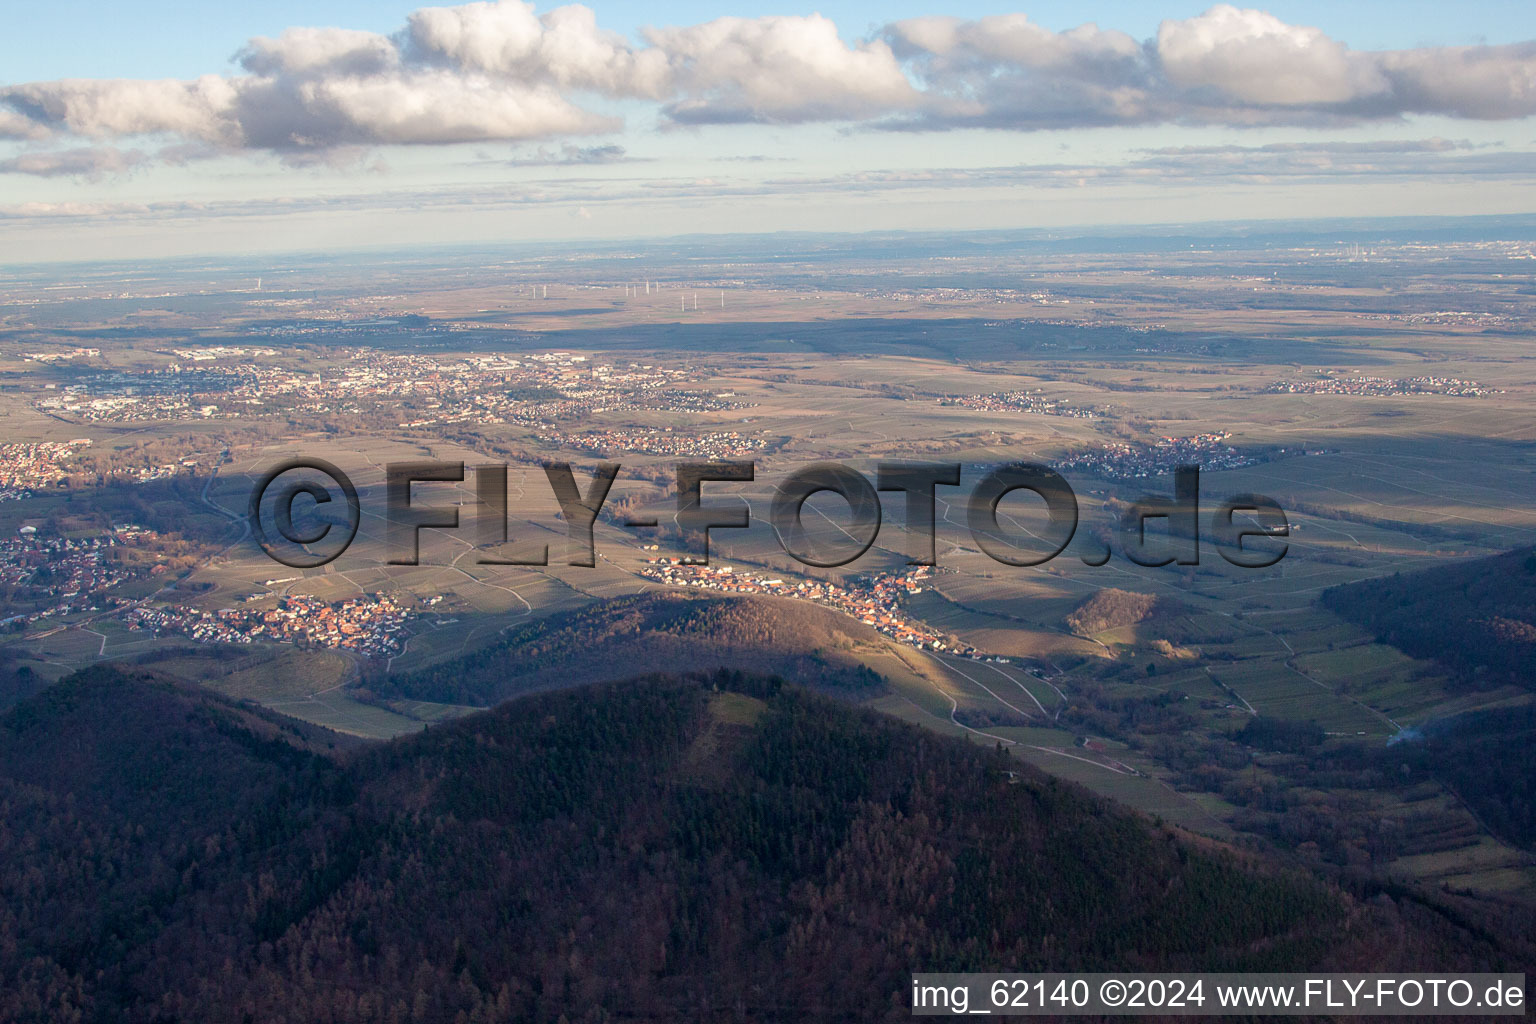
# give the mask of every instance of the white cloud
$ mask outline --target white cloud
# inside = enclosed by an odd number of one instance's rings
[[[582,110],[551,87],[507,84],[481,75],[466,75],[442,70],[363,77],[328,77],[287,88],[285,82],[250,87],[242,94],[241,119],[251,144],[275,150],[316,150],[342,144],[438,144],[543,138],[614,130],[618,122]]]
[[[612,144],[597,146],[583,147],[565,143],[556,151],[542,145],[533,153],[504,160],[494,160],[487,158],[480,162],[498,163],[508,166],[529,167],[552,166],[588,166],[608,164],[639,162],[640,158],[629,157],[623,146]]]
[[[399,52],[388,38],[374,33],[336,28],[289,28],[276,39],[256,36],[235,56],[241,66],[253,74],[269,76],[281,74],[316,76],[322,74],[357,75],[379,74],[394,69],[399,63]]]
[[[37,140],[47,138],[51,133],[47,126],[15,109],[0,108],[0,139],[16,139]]]
[[[1367,55],[1357,55],[1316,28],[1288,25],[1267,12],[1219,5],[1192,19],[1162,22],[1156,40],[1156,54],[1164,74],[1172,85],[1213,91],[1218,99],[1256,105],[1305,106],[1339,104],[1386,89],[1386,82]]]
[[[58,151],[28,152],[0,162],[0,173],[16,173],[47,177],[77,177],[92,180],[125,173],[145,162],[145,154],[136,150],[125,150],[109,147],[84,147]]]
[[[839,37],[835,23],[819,15],[748,18],[726,17],[688,28],[651,29],[646,34],[652,45],[669,56],[681,96],[666,108],[668,116],[680,122],[796,122],[869,118],[914,106],[920,98],[886,42],[877,40],[848,46]]]
[[[1101,75],[1107,64],[1133,65],[1140,59],[1142,46],[1126,33],[1102,30],[1090,23],[1065,32],[1054,32],[1029,21],[1025,14],[1004,14],[968,21],[948,16],[908,19],[889,26],[887,32],[904,56],[925,55],[947,70],[967,66],[978,67],[997,62],[1077,77]]]
[[[418,10],[410,15],[404,37],[411,56],[472,72],[501,76],[524,82],[545,82],[567,89],[596,91],[613,96],[661,98],[670,90],[670,74],[666,55],[658,50],[636,50],[621,35],[598,28],[595,13],[580,4],[559,7],[542,16],[535,15],[534,5],[516,0],[503,0]]]
[[[418,10],[397,38],[337,28],[293,28],[274,38],[254,38],[235,55],[246,75],[208,76],[193,81],[65,80],[0,87],[0,137],[38,140],[64,134],[90,139],[142,136],[166,136],[232,151],[245,149],[275,152],[294,162],[306,162],[328,151],[360,146],[532,140],[612,132],[620,122],[584,109],[571,93],[588,90],[618,95],[658,96],[666,91],[666,55],[632,50],[619,36],[599,30],[589,9],[570,5],[536,18],[531,5],[510,1]]]
[[[1292,25],[1262,11],[1219,5],[1193,18],[1165,21],[1152,41],[1091,24],[1056,33],[1014,13],[969,20],[936,16],[898,21],[862,40],[846,42],[833,22],[821,16],[722,17],[696,26],[647,28],[642,44],[600,27],[591,8],[572,4],[540,14],[523,0],[497,0],[420,9],[392,36],[338,28],[297,28],[249,41],[236,55],[240,73],[191,80],[61,80],[0,87],[0,138],[31,144],[149,138],[157,161],[243,150],[276,153],[292,163],[326,160],[373,146],[552,140],[612,132],[621,124],[592,105],[596,96],[657,103],[662,120],[680,124],[850,122],[867,127],[923,131],[970,127],[1018,130],[1164,123],[1321,125],[1431,114],[1472,119],[1508,119],[1536,115],[1536,42],[1490,47],[1429,48],[1383,52],[1354,51],[1317,28]],[[6,162],[11,173],[49,173],[46,157]]]
[[[67,79],[0,88],[0,100],[29,121],[35,138],[62,132],[89,138],[166,134],[201,141],[238,144],[238,131],[230,116],[239,90],[235,81],[210,74],[192,81]]]
[[[890,25],[884,34],[924,86],[923,112],[895,126],[910,128],[941,128],[956,125],[1024,128],[1135,123],[1153,118],[1155,83],[1142,46],[1125,33],[1102,30],[1091,24],[1056,33],[1030,22],[1023,14],[1008,14],[968,21],[945,17],[911,19]]]
[[[1472,119],[1509,119],[1536,115],[1536,41],[1510,45],[1427,49],[1380,53],[1377,64],[1390,83],[1398,106],[1406,112],[1443,114]]]
[[[970,20],[926,18],[894,23],[885,30],[899,58],[922,81],[926,102],[921,113],[888,121],[887,127],[928,130],[956,127],[1037,128],[1175,122],[1190,124],[1323,124],[1393,119],[1420,112],[1478,119],[1504,119],[1536,115],[1536,42],[1497,47],[1433,48],[1387,52],[1354,51],[1317,28],[1291,25],[1266,12],[1222,4],[1192,18],[1163,21],[1155,39],[1140,45],[1123,34],[1088,25],[1055,34],[1017,14]]]

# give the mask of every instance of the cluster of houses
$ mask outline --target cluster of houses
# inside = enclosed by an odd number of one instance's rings
[[[1004,412],[1022,412],[1034,414],[1089,419],[1096,415],[1094,409],[1072,405],[1060,400],[1047,398],[1042,391],[1015,390],[1003,392],[947,397],[938,400],[941,405],[962,407],[981,411]]]
[[[91,445],[90,439],[81,438],[63,442],[0,443],[0,501],[31,497],[36,491],[57,486],[67,473],[67,463],[79,447]]]
[[[51,382],[43,387],[44,394],[35,401],[36,407],[45,414],[86,422],[170,421],[218,416],[229,405],[243,400],[233,396],[253,389],[254,375],[245,368],[211,367],[187,368],[174,364],[163,368],[104,372],[61,388]]]
[[[178,358],[194,362],[213,361],[232,358],[258,357],[270,357],[278,354],[276,349],[260,347],[251,349],[235,346],[216,345],[211,346],[171,350]]]
[[[1066,457],[1053,463],[1062,472],[1073,471],[1111,480],[1137,479],[1168,474],[1183,465],[1195,465],[1206,471],[1227,470],[1246,467],[1296,453],[1284,448],[1243,451],[1227,443],[1231,435],[1227,432],[1213,432],[1181,437],[1164,437],[1150,445],[1124,442],[1105,443],[1099,449]]]
[[[109,534],[83,537],[40,536],[37,525],[28,523],[20,527],[16,536],[0,539],[0,587],[11,593],[18,604],[33,607],[31,611],[9,614],[3,622],[27,622],[84,611],[96,611],[104,604],[119,603],[102,593],[134,577],[134,572],[113,555],[116,548],[140,539],[154,540],[158,535],[135,525],[119,527]]]
[[[175,351],[191,365],[106,373],[43,395],[35,403],[42,411],[79,420],[115,422],[242,418],[295,413],[360,414],[390,410],[406,413],[397,425],[412,428],[468,423],[512,423],[539,428],[605,411],[716,412],[745,407],[728,396],[693,387],[698,378],[692,367],[634,363],[593,363],[587,356],[566,352],[441,358],[355,349],[331,366],[300,371],[275,362],[255,363],[250,358],[278,355],[274,349],[216,346]]]
[[[643,577],[663,584],[737,594],[758,594],[806,600],[845,613],[897,641],[921,649],[968,654],[970,649],[927,625],[907,617],[900,605],[903,598],[923,592],[933,570],[927,566],[914,567],[901,574],[880,573],[854,580],[846,587],[821,580],[795,580],[718,565],[694,565],[677,558],[659,557],[648,560],[640,572]]]
[[[573,434],[561,432],[545,432],[538,435],[540,440],[546,443],[616,458],[628,455],[650,455],[699,459],[723,459],[738,458],[767,450],[772,445],[768,438],[749,436],[736,431],[716,431],[697,433],[685,431],[638,429],[610,429]]]
[[[1512,314],[1487,311],[1469,311],[1441,310],[1411,313],[1359,314],[1362,320],[1390,321],[1418,326],[1444,326],[1478,328],[1504,328],[1520,326],[1522,319]],[[1536,255],[1528,248],[1522,251],[1508,253],[1506,258],[1536,259]]]
[[[129,630],[149,630],[157,634],[176,633],[204,643],[248,644],[258,641],[310,644],[353,651],[369,657],[388,657],[399,653],[404,647],[409,613],[387,594],[375,593],[338,602],[325,602],[310,596],[287,597],[268,609],[224,609],[210,611],[174,606],[132,608],[125,616]]]
[[[1304,381],[1276,381],[1266,389],[1268,393],[1329,394],[1369,397],[1391,397],[1422,394],[1431,394],[1462,397],[1483,397],[1500,393],[1471,380],[1422,375],[1404,379],[1391,379],[1368,376],[1334,377]]]
[[[77,347],[70,349],[22,353],[24,358],[35,361],[45,363],[64,362],[79,359],[100,357],[100,349],[93,347]]]

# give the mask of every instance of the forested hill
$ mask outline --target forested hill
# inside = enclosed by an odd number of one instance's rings
[[[1482,559],[1335,587],[1323,594],[1322,603],[1333,612],[1370,630],[1383,640],[1414,656],[1435,659],[1461,671],[1467,679],[1492,687],[1508,683],[1536,689],[1536,548],[1529,547]]]
[[[881,687],[880,679],[860,662],[855,650],[882,650],[892,643],[871,628],[828,608],[782,598],[739,596],[723,597],[653,592],[594,604],[516,628],[496,644],[414,673],[384,674],[366,682],[374,695],[487,707],[515,695],[585,683],[616,681],[651,672],[747,670],[849,695],[864,695]]]
[[[912,969],[1520,969],[1530,949],[1495,950],[1515,928],[1460,929],[1408,899],[1361,899],[1176,835],[985,748],[949,739],[779,683],[737,676],[666,678],[534,695],[411,737],[342,755],[257,713],[144,676],[96,670],[63,681],[0,718],[0,1021],[303,1022],[908,1019],[904,1001]]]
[[[1095,591],[1074,609],[1065,619],[1066,625],[1076,634],[1089,637],[1106,630],[1152,621],[1162,620],[1186,613],[1187,609],[1179,602],[1169,598],[1111,588],[1105,588]]]
[[[1536,692],[1536,549],[1528,547],[1486,558],[1331,588],[1322,595],[1323,606],[1373,632],[1378,638],[1420,658],[1431,659],[1451,669],[1462,685],[1484,691],[1512,685]],[[1480,821],[1502,839],[1536,851],[1536,707],[1501,701],[1497,707],[1459,714],[1427,724],[1393,747],[1390,756],[1441,780],[1475,811]]]

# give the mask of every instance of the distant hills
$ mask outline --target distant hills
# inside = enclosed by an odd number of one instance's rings
[[[98,668],[66,679],[0,717],[0,1019],[107,1021],[447,1021],[452,1020],[909,1019],[904,999],[913,969],[1512,969],[1499,932],[1461,926],[1400,895],[1359,900],[1315,880],[1173,832],[994,752],[756,676],[668,677],[529,696],[409,738],[348,751],[318,732],[146,674]]]
[[[1536,549],[1528,547],[1483,559],[1334,587],[1321,596],[1323,606],[1375,633],[1379,639],[1417,657],[1433,659],[1455,670],[1468,680],[1490,688],[1509,683],[1536,690]]]
[[[383,675],[368,681],[367,689],[378,697],[413,699],[460,705],[489,706],[516,695],[584,683],[621,680],[649,672],[713,671],[722,668],[752,671],[850,695],[878,692],[881,679],[861,663],[855,652],[887,649],[891,642],[869,627],[830,609],[782,598],[649,593],[598,603],[509,630],[499,642],[470,654],[414,673]]]

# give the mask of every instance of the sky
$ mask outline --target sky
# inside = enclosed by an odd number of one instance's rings
[[[705,1],[538,6],[515,0],[427,6],[390,0],[278,0],[260,5],[61,1],[18,9],[0,43],[0,262],[162,256],[487,241],[621,239],[705,232],[1094,226],[1301,217],[1536,213],[1536,3],[1276,3],[1261,9],[1164,0],[1088,3],[824,3],[811,8],[777,0],[728,9]]]

